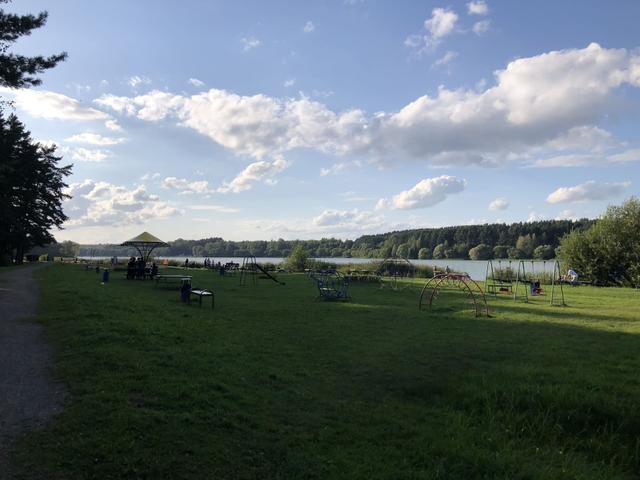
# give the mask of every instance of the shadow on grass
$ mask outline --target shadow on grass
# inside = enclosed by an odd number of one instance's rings
[[[59,367],[73,394],[73,403],[52,429],[27,439],[19,455],[25,466],[37,469],[40,462],[50,478],[630,478],[638,471],[640,416],[636,398],[640,398],[640,336],[567,322],[574,311],[519,304],[505,304],[495,319],[474,318],[456,297],[439,299],[444,311],[418,312],[416,292],[383,290],[362,285],[352,289],[354,299],[348,303],[315,302],[316,289],[305,277],[286,277],[287,286],[237,287],[237,279],[221,279],[203,274],[193,281],[216,290],[216,311],[183,306],[176,293],[157,290],[150,285],[117,281],[108,287],[87,284],[87,276],[47,272],[50,288],[46,293],[44,322],[60,350]],[[599,316],[585,310],[585,321]],[[82,297],[68,293],[82,290]]]

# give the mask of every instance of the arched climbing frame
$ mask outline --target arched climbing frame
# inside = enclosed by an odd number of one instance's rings
[[[441,273],[429,279],[422,289],[419,301],[419,310],[427,309],[431,309],[441,290],[445,288],[456,288],[464,293],[473,306],[476,317],[484,316],[490,317],[488,306],[484,292],[480,286],[466,274],[450,273]]]
[[[396,290],[410,287],[410,284],[399,285],[399,280],[403,278],[413,278],[415,275],[415,266],[407,259],[401,256],[394,255],[390,257],[385,258],[378,268],[377,273],[381,279],[380,288],[390,287],[391,289]]]

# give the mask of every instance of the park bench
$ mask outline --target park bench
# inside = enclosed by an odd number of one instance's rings
[[[199,299],[199,306],[202,307],[202,301],[203,297],[211,297],[212,304],[212,309],[214,309],[215,300],[213,291],[205,289],[197,288],[197,287],[190,290],[190,295],[197,296]]]

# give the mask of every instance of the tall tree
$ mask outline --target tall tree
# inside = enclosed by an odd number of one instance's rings
[[[63,191],[66,186],[63,179],[71,173],[71,166],[57,167],[61,157],[55,156],[55,147],[47,147],[33,141],[29,133],[14,114],[5,117],[0,106],[0,205],[0,263],[5,263],[13,256],[16,262],[21,262],[24,254],[30,247],[55,241],[49,230],[53,226],[60,228],[67,218],[62,210],[62,202],[66,196]],[[65,52],[47,57],[41,56],[28,57],[7,52],[20,37],[30,35],[33,30],[41,27],[47,22],[47,13],[21,15],[11,14],[0,8],[0,87],[27,88],[42,83],[37,75],[51,68],[67,57]],[[11,0],[0,0],[0,4],[7,4]]]
[[[67,218],[62,209],[62,201],[69,196],[64,194],[64,178],[70,174],[71,166],[58,167],[57,163],[62,159],[55,155],[55,147],[44,146],[34,141],[24,126],[15,115],[11,115],[6,119],[0,115],[0,174],[0,262],[6,263],[8,258],[13,257],[17,264],[21,262],[24,254],[31,246],[42,245],[55,241],[49,230],[54,226],[60,228]]]
[[[42,56],[36,56],[30,57],[8,53],[9,48],[21,37],[30,35],[32,31],[45,25],[48,16],[47,12],[41,12],[36,15],[29,14],[25,15],[19,15],[8,13],[0,7],[0,87],[23,88],[38,85],[42,82],[37,75],[55,66],[68,55],[64,52],[46,57]],[[11,0],[0,0],[0,4],[6,4]]]

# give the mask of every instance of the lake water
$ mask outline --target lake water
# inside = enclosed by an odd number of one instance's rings
[[[410,260],[412,264],[422,266],[434,266],[442,270],[448,266],[452,271],[468,273],[473,280],[484,280],[488,261],[459,260],[431,260]],[[544,262],[540,261],[525,260],[524,263],[527,274],[546,272],[553,275],[554,264],[553,260]],[[356,258],[318,258],[317,260],[340,265],[349,264],[355,265],[368,263],[374,261],[382,261],[382,259]],[[205,257],[155,257],[156,261],[166,259],[183,263],[186,258],[191,262],[203,263]],[[517,271],[518,265],[518,260],[493,260],[494,269],[501,267],[510,267]],[[223,264],[230,262],[242,264],[243,257],[208,257],[213,262],[219,262]],[[265,257],[256,257],[257,263],[270,263],[277,264],[283,262],[285,258]],[[104,259],[108,260],[111,257],[92,257],[98,260]],[[91,257],[78,257],[89,260]],[[127,259],[119,257],[120,262]]]

